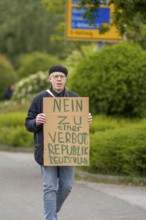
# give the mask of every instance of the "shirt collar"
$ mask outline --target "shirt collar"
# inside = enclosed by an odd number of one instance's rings
[[[52,89],[54,88],[51,88],[51,90],[55,97],[64,97],[65,89],[64,87],[64,90],[59,93],[57,93],[57,92]]]

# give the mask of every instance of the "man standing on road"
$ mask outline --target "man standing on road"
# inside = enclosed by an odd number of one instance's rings
[[[34,156],[37,163],[41,165],[41,170],[43,179],[44,193],[44,220],[57,220],[57,214],[60,210],[65,200],[71,191],[74,179],[74,166],[43,166],[43,125],[47,120],[46,116],[43,112],[43,97],[53,97],[51,96],[59,97],[78,97],[78,95],[73,92],[66,89],[65,86],[68,74],[68,70],[64,66],[60,65],[53,65],[49,70],[49,79],[52,85],[50,90],[43,91],[37,94],[34,98],[28,111],[28,115],[25,121],[25,125],[28,131],[34,132],[35,147]],[[92,121],[92,117],[90,113],[87,119],[89,123]]]

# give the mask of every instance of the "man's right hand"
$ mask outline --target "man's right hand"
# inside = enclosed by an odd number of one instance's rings
[[[38,125],[46,123],[47,119],[45,114],[43,113],[41,113],[37,115],[36,118],[36,125]]]

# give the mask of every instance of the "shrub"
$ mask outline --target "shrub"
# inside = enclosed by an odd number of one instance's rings
[[[59,61],[57,57],[50,55],[38,52],[34,52],[34,53],[26,55],[25,55],[20,58],[19,65],[20,66],[18,70],[19,78],[24,78],[39,71],[46,71],[50,68],[49,67],[57,63],[59,63]]]
[[[116,114],[126,116],[142,117],[145,115],[146,103],[146,52],[143,52],[141,48],[135,45],[126,43],[118,44],[112,46],[108,46],[99,52],[98,51],[89,56],[82,61],[75,69],[71,76],[69,87],[75,91],[82,96],[90,96],[90,105],[91,111],[95,113],[102,112],[108,115]]]
[[[70,74],[71,73],[77,64],[87,56],[89,56],[89,54],[91,54],[96,51],[96,47],[97,47],[95,43],[91,43],[88,45],[82,45],[82,46],[77,49],[79,50],[73,50],[73,52],[67,56],[66,61],[65,59],[65,64],[69,70]]]
[[[32,147],[33,145],[33,134],[28,132],[25,128],[24,126],[24,122],[26,115],[26,113],[14,112],[12,113],[6,113],[0,114],[1,117],[0,118],[1,129],[0,136],[0,145],[10,146],[17,147]]]
[[[146,177],[146,149],[145,145],[146,141],[146,119],[132,120],[116,118],[107,117],[104,115],[98,115],[94,116],[90,131],[91,131],[90,146],[90,166],[82,168],[87,170],[91,172],[105,174],[135,176],[142,177]],[[33,134],[27,131],[24,126],[24,121],[27,113],[14,112],[8,113],[1,113],[0,116],[1,131],[0,134],[0,145],[4,145],[18,147],[33,147]]]
[[[45,73],[40,71],[39,73],[33,74],[28,77],[24,79],[23,79],[16,84],[15,88],[15,92],[14,92],[12,100],[20,103],[24,103],[28,100],[32,98],[32,96],[39,92],[48,88],[49,84],[48,77],[48,73]]]
[[[140,120],[134,120],[136,121],[114,119],[98,116],[94,118],[94,121],[91,126],[91,138],[90,161],[90,166],[88,170],[95,173],[107,174],[118,175],[125,175],[138,176],[145,177],[146,161],[146,149],[145,145],[146,141],[146,132],[145,134],[146,126],[146,119]],[[97,131],[94,129],[97,125]]]
[[[2,55],[0,55],[0,99],[2,99],[4,95],[4,94],[8,87],[14,83],[15,83],[16,79],[16,74],[13,67],[6,57]]]

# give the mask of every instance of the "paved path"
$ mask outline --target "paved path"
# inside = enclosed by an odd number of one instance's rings
[[[75,182],[72,192],[65,203],[59,215],[59,220],[146,220],[146,187],[138,187],[96,183],[82,182]],[[42,212],[43,208],[42,197],[42,183],[39,166],[34,162],[32,154],[24,153],[16,153],[0,152],[0,220],[43,220]]]

